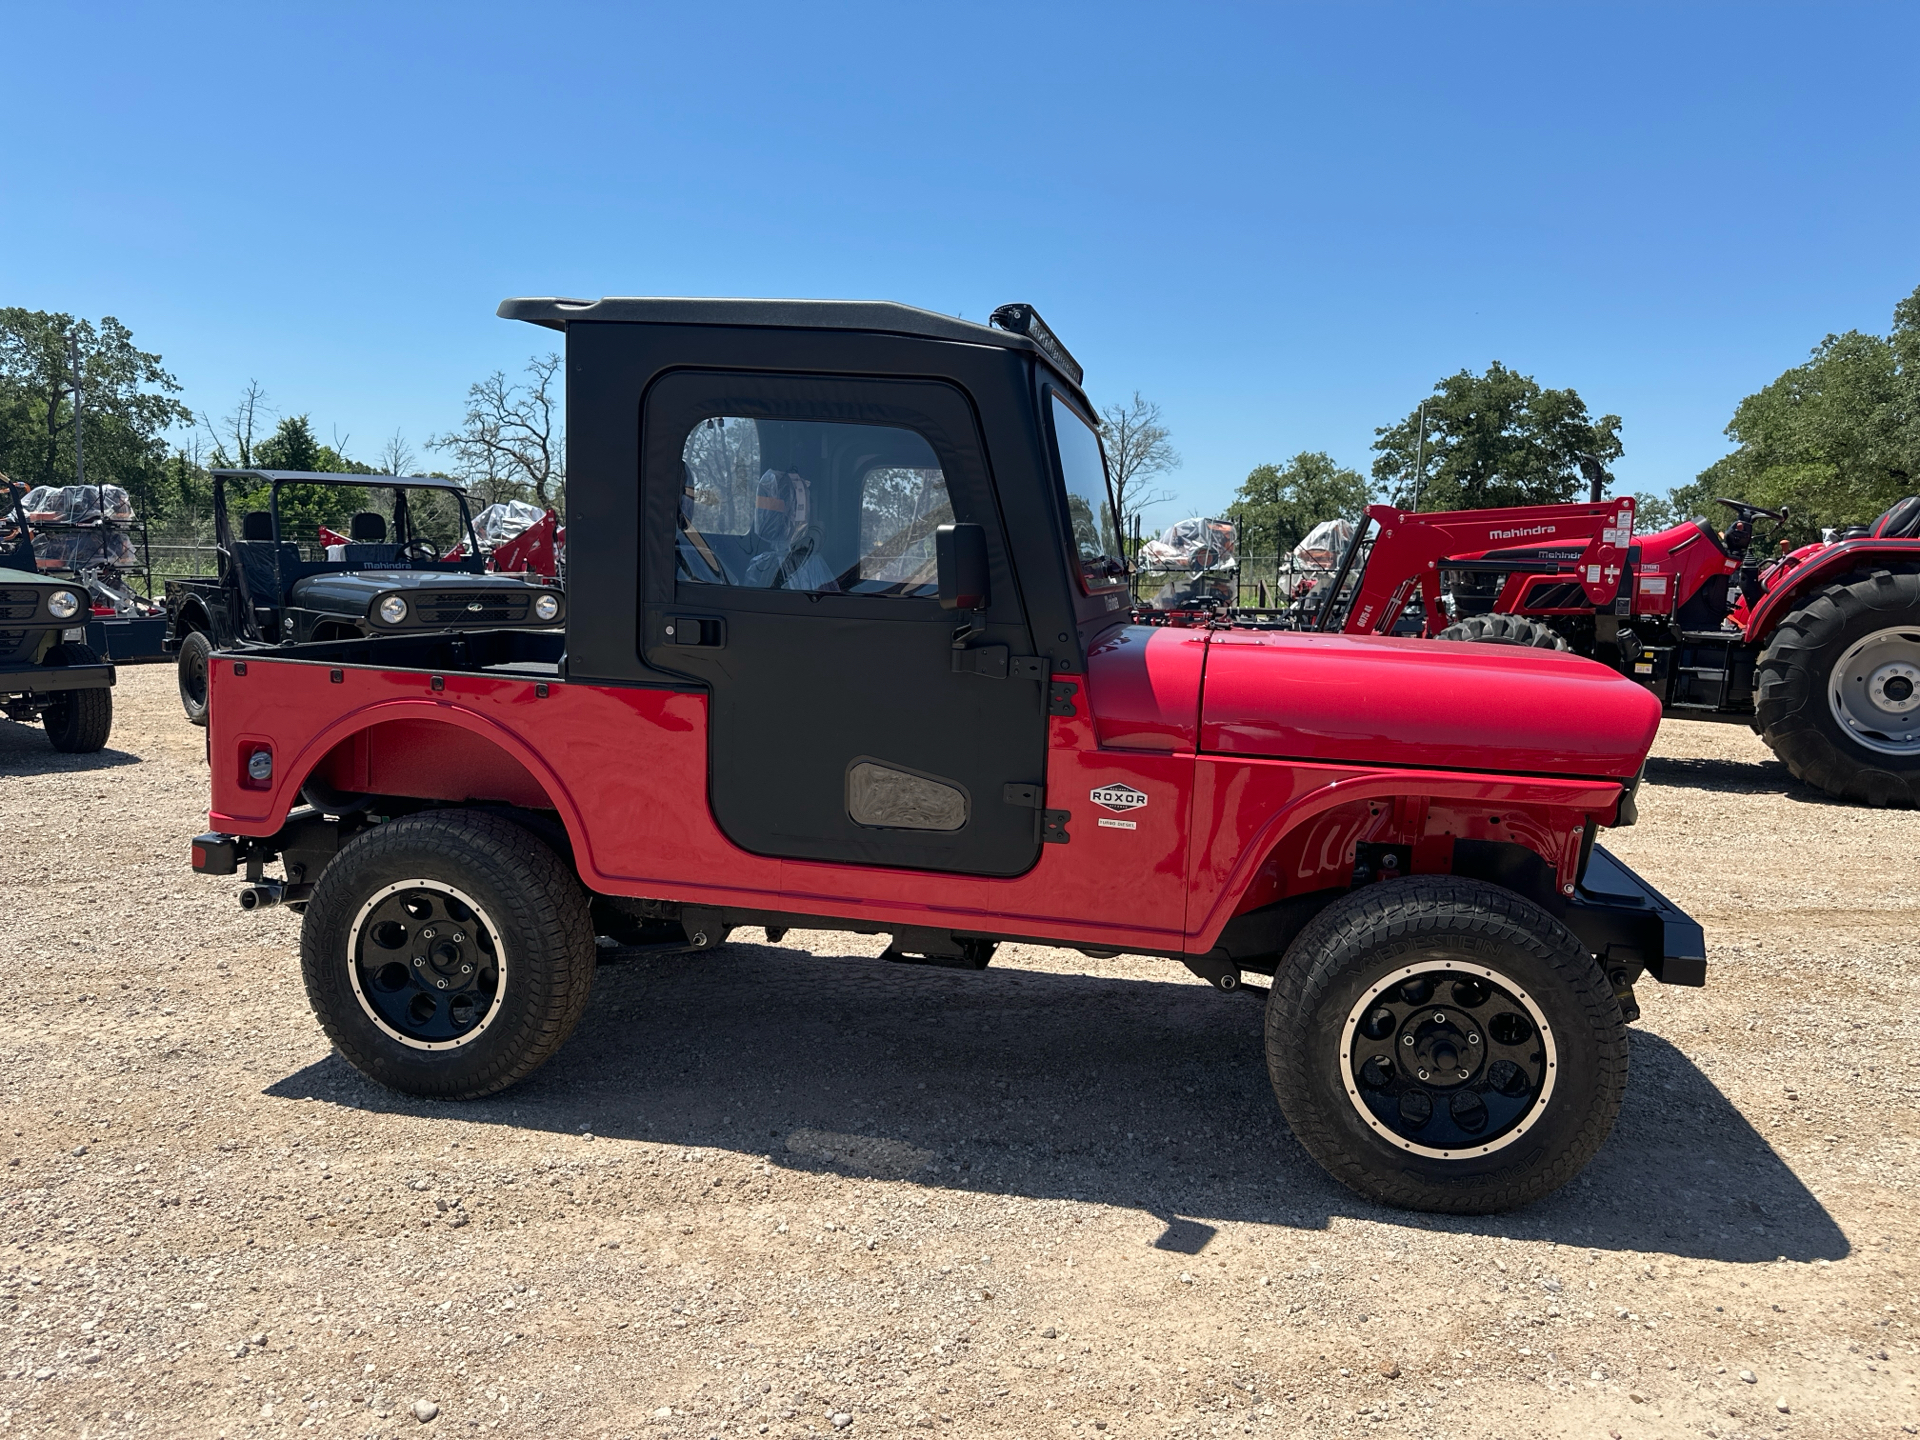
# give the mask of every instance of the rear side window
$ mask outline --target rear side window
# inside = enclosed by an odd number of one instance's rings
[[[929,442],[914,430],[889,426],[712,415],[689,430],[682,449],[683,482],[676,549],[676,578],[682,583],[883,596],[937,595],[934,538],[937,526],[953,522],[952,505],[941,466]]]
[[[1073,538],[1084,586],[1092,591],[1124,583],[1127,567],[1114,518],[1102,452],[1093,427],[1055,394],[1052,399],[1055,438]]]

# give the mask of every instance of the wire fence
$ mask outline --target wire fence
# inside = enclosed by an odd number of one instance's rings
[[[1240,609],[1283,610],[1311,590],[1315,582],[1330,577],[1333,567],[1300,563],[1291,552],[1277,556],[1241,556],[1233,567],[1199,572],[1163,570],[1137,570],[1132,577],[1133,603],[1144,607],[1168,609],[1207,596]]]

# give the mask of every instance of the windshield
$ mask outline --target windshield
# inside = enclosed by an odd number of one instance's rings
[[[1123,584],[1127,568],[1113,513],[1102,454],[1095,430],[1078,413],[1055,394],[1052,398],[1056,442],[1074,540],[1084,585],[1090,590]]]

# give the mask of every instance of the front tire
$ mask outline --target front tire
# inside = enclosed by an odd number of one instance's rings
[[[1267,1066],[1281,1110],[1303,1147],[1337,1179],[1368,1199],[1415,1210],[1461,1214],[1490,1214],[1525,1205],[1564,1185],[1588,1163],[1612,1129],[1625,1089],[1629,1045],[1619,1004],[1597,962],[1564,926],[1522,896],[1481,882],[1442,876],[1416,876],[1373,884],[1329,906],[1293,941],[1270,993],[1266,1018]]]
[[[1876,806],[1920,804],[1920,573],[1883,570],[1831,585],[1789,614],[1770,636],[1756,668],[1755,700],[1757,729],[1794,776],[1838,798]]]
[[[1570,648],[1566,640],[1546,624],[1522,616],[1490,613],[1471,617],[1442,629],[1435,638],[1450,641],[1496,644],[1566,651]]]
[[[323,872],[306,910],[302,932],[302,968],[309,999],[322,1028],[350,1065],[382,1085],[416,1096],[466,1100],[499,1091],[529,1076],[561,1046],[585,1011],[597,959],[586,895],[568,866],[529,831],[495,816],[441,810],[407,817],[359,833]]]
[[[181,637],[178,651],[177,675],[180,698],[186,717],[191,724],[204,727],[208,722],[209,694],[209,672],[208,661],[213,649],[212,640],[205,631],[191,630]]]
[[[112,693],[109,688],[58,691],[41,716],[49,739],[55,750],[65,753],[93,753],[105,748],[111,733],[113,712]],[[55,666],[100,664],[100,657],[86,644],[66,641],[50,649],[45,663]]]

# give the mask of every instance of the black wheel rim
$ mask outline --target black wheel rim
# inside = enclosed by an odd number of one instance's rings
[[[1372,1130],[1400,1150],[1442,1159],[1469,1159],[1494,1152],[1519,1139],[1544,1113],[1557,1079],[1557,1052],[1550,1026],[1533,998],[1513,980],[1487,967],[1457,961],[1435,960],[1401,967],[1375,982],[1351,1009],[1342,1038],[1342,1081],[1351,1103]]]
[[[182,677],[182,687],[189,701],[197,707],[205,704],[207,693],[207,667],[205,654],[196,647],[189,652],[189,658]]]
[[[355,994],[368,1017],[389,1037],[417,1050],[445,1050],[468,1044],[485,1031],[499,1011],[508,973],[507,956],[497,928],[473,898],[442,882],[412,878],[383,887],[364,903],[351,928],[346,959]]]

